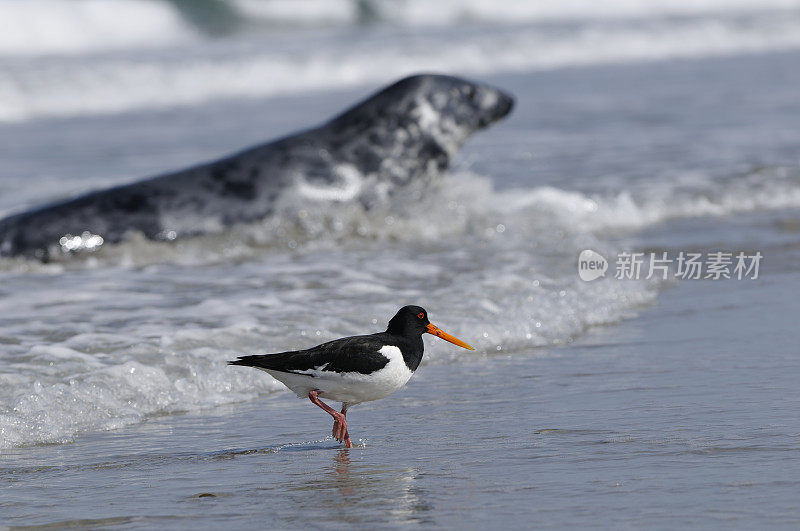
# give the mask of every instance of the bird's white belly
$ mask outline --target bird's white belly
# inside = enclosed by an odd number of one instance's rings
[[[404,386],[410,378],[413,373],[406,365],[399,349],[393,346],[385,346],[379,351],[390,360],[382,369],[369,374],[364,374],[357,372],[340,372],[324,371],[324,366],[307,371],[307,374],[289,373],[269,370],[265,370],[302,398],[306,398],[311,390],[319,390],[321,398],[342,402],[351,405],[363,402],[377,400],[390,395]]]

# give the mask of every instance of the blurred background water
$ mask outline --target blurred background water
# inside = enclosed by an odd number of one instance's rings
[[[412,72],[431,70],[465,74],[536,70],[618,62],[698,57],[743,52],[793,49],[800,45],[800,13],[792,0],[682,0],[671,2],[640,0],[539,2],[478,0],[431,2],[412,0],[303,0],[299,2],[263,0],[6,0],[0,4],[0,121],[21,121],[34,118],[95,114],[199,104],[219,99],[252,98],[303,91],[379,83]]]
[[[35,205],[197,163],[321,122],[399,76],[426,70],[488,81],[513,93],[518,103],[510,118],[469,140],[449,174],[428,189],[398,190],[394,200],[368,210],[353,204],[298,205],[298,212],[220,234],[167,244],[137,241],[51,265],[21,260],[0,261],[0,464],[5,479],[0,509],[10,525],[65,523],[101,518],[97,526],[185,526],[251,525],[255,514],[278,526],[318,523],[316,509],[290,493],[313,486],[319,466],[342,481],[322,482],[323,496],[351,493],[349,506],[336,506],[330,525],[420,523],[470,526],[481,506],[492,519],[518,527],[534,515],[543,526],[716,524],[798,524],[791,500],[797,482],[779,472],[798,471],[795,376],[799,374],[791,332],[800,257],[800,98],[800,3],[789,0],[553,2],[494,1],[4,0],[0,3],[0,214],[7,215]],[[478,347],[474,355],[428,340],[421,374],[398,397],[364,407],[363,449],[330,465],[332,441],[304,443],[327,432],[327,421],[263,374],[223,366],[236,355],[305,347],[340,336],[379,330],[400,305],[425,305],[435,323]],[[576,274],[577,254],[587,247],[612,258],[619,251],[761,251],[765,257],[760,280],[723,282],[581,281]],[[188,499],[217,476],[217,510],[182,517]],[[252,472],[254,459],[262,482],[283,485],[270,504],[252,508],[261,487],[236,483]],[[186,479],[160,483],[144,497],[139,474]],[[57,495],[43,510],[39,485],[57,484]],[[478,419],[488,406],[493,422],[464,424],[448,411]],[[443,495],[452,479],[473,498]],[[425,452],[418,454],[413,433],[425,426]],[[777,480],[758,479],[760,463],[769,463]],[[739,502],[770,498],[769,510]],[[101,492],[111,497],[101,510],[92,500]],[[725,454],[724,466],[697,456]],[[520,470],[537,477],[528,490]],[[66,495],[75,483],[87,487],[84,493]],[[247,459],[231,449],[260,450]],[[466,488],[498,480],[500,488]],[[508,503],[530,510],[511,514]],[[714,492],[708,503],[689,503]],[[635,469],[620,464],[636,457]]]

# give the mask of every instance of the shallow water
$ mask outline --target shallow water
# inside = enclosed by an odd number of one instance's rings
[[[123,529],[249,527],[361,527],[409,525],[477,528],[499,522],[508,527],[635,527],[701,526],[706,528],[795,527],[800,520],[796,504],[800,463],[797,374],[799,368],[792,339],[782,334],[792,322],[793,296],[784,288],[800,283],[798,274],[771,274],[771,281],[732,284],[725,288],[714,282],[683,284],[662,294],[659,306],[620,326],[593,330],[571,346],[489,357],[466,353],[457,364],[423,366],[407,387],[393,398],[353,408],[349,417],[356,448],[342,449],[326,435],[331,425],[327,415],[288,393],[195,414],[154,418],[130,428],[83,437],[73,444],[6,450],[0,462],[4,482],[0,504],[8,525],[93,525]],[[754,337],[745,322],[757,322],[760,336]]]

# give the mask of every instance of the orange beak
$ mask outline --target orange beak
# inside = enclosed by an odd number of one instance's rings
[[[438,337],[463,348],[471,350],[474,350],[474,348],[468,344],[441,330],[432,324],[427,324],[427,332]]]

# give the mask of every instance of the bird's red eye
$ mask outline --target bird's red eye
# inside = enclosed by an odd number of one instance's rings
[[[419,320],[420,319],[423,319],[425,315],[424,313],[420,312],[418,315]]]

